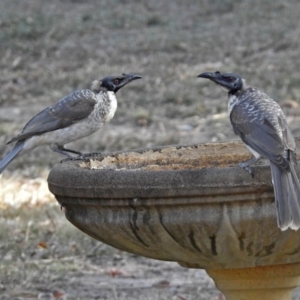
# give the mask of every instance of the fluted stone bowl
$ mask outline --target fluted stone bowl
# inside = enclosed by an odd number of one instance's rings
[[[277,226],[274,198],[269,166],[265,161],[254,167],[254,178],[246,171],[238,167],[238,163],[252,157],[240,142],[223,143],[203,144],[188,146],[172,146],[106,154],[100,157],[92,157],[84,161],[70,161],[55,166],[51,172],[48,179],[50,190],[65,209],[66,218],[79,229],[92,237],[116,248],[147,257],[162,260],[175,261],[183,266],[210,269],[239,268],[300,262],[300,231],[289,230],[282,232]]]

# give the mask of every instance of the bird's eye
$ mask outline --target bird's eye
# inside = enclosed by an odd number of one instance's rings
[[[233,77],[229,77],[226,79],[230,82],[233,82],[234,80],[234,78]]]
[[[114,79],[114,84],[117,85],[121,82],[120,81],[119,79]]]

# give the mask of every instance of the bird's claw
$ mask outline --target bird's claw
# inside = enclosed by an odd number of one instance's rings
[[[67,161],[72,161],[82,159],[79,157],[68,157],[63,159],[59,162],[62,163],[63,163]]]
[[[83,154],[83,158],[88,158],[100,156],[101,158],[102,154],[101,152],[93,152],[91,153],[87,153]]]
[[[62,163],[68,161],[86,160],[90,159],[90,158],[98,156],[102,156],[103,155],[99,152],[95,152],[91,153],[80,154],[77,156],[71,156],[63,159],[59,162]]]
[[[84,160],[85,159],[84,154],[81,154],[77,156],[70,156],[61,160],[60,163],[62,163],[68,161]]]
[[[239,166],[244,169],[248,172],[249,172],[252,178],[254,177],[254,174],[253,169],[248,165],[250,164],[245,163],[241,163],[243,162],[239,163]]]

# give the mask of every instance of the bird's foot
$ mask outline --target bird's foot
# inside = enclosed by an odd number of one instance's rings
[[[248,162],[243,162],[239,163],[239,166],[244,169],[248,172],[249,172],[252,178],[254,177],[254,173],[252,168],[250,167]]]
[[[85,159],[84,154],[80,154],[82,155],[74,156],[69,156],[61,160],[60,163],[62,163],[68,161],[83,160]]]
[[[254,175],[254,172],[250,166],[250,165],[255,164],[258,160],[259,162],[260,157],[253,157],[253,158],[245,162],[243,162],[239,163],[239,166],[249,172],[253,179]]]
[[[62,163],[68,161],[74,161],[83,160],[87,160],[93,157],[101,156],[103,155],[99,152],[95,152],[91,153],[86,153],[82,154],[82,153],[77,156],[69,156],[66,158],[61,160],[60,162]]]
[[[72,161],[79,160],[82,158],[79,156],[72,156],[65,158],[60,161],[60,163],[65,163],[63,162]]]
[[[83,154],[83,157],[86,158],[98,157],[102,157],[102,153],[100,152],[93,152],[91,153],[87,153]]]

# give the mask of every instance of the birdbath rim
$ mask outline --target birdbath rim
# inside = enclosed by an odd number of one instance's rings
[[[264,162],[254,167],[255,175],[253,179],[249,173],[238,166],[239,162],[249,159],[251,155],[240,141],[231,142],[197,144],[191,145],[175,145],[120,151],[94,156],[81,160],[67,161],[57,165],[51,170],[48,179],[50,191],[56,195],[93,198],[101,192],[101,198],[131,198],[174,197],[202,195],[204,202],[207,195],[230,195],[243,192],[252,193],[272,192],[272,187],[269,166]],[[91,188],[86,191],[87,184]],[[221,201],[216,197],[215,201]],[[212,196],[211,201],[215,200]]]

